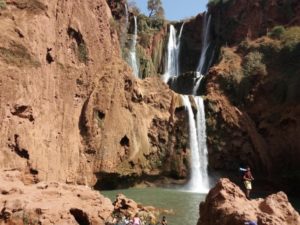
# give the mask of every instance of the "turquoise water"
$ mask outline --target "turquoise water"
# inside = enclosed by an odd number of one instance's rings
[[[102,191],[100,193],[114,201],[117,194],[122,193],[127,197],[132,199],[138,203],[145,205],[150,205],[156,207],[156,208],[171,209],[174,211],[174,215],[166,215],[168,221],[168,225],[196,225],[199,217],[199,203],[204,200],[206,195],[202,194],[181,191],[174,189],[152,188],[147,188],[143,189],[130,189],[107,191]]]

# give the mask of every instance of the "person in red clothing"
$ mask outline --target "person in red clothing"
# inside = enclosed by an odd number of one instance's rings
[[[246,171],[243,177],[244,183],[246,190],[246,196],[249,200],[250,198],[250,193],[252,189],[252,183],[251,183],[254,179],[251,172],[250,167],[248,166]]]

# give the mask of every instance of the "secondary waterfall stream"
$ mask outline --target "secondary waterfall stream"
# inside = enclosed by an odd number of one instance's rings
[[[134,32],[133,36],[129,53],[129,63],[131,67],[133,70],[134,75],[137,77],[139,77],[139,71],[137,61],[136,53],[137,35],[137,18],[138,17],[134,16]]]
[[[165,65],[165,72],[163,76],[163,79],[166,84],[170,78],[176,76],[180,75],[179,61],[180,45],[181,41],[181,37],[184,25],[184,23],[183,23],[180,30],[178,37],[176,35],[177,32],[173,25],[170,25],[170,29],[168,43],[168,48],[165,60],[167,62]]]
[[[199,89],[200,85],[202,79],[204,74],[206,74],[212,62],[214,52],[213,52],[211,57],[208,56],[208,51],[211,45],[210,36],[210,32],[211,16],[206,11],[205,13],[203,22],[202,39],[202,48],[200,58],[196,71],[199,78],[195,85],[193,90],[193,94],[196,94],[198,89]]]

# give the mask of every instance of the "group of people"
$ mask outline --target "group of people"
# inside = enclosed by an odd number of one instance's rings
[[[123,216],[120,220],[115,223],[115,225],[148,225],[146,221],[142,221],[138,215],[137,213],[133,218],[130,219],[130,218]],[[163,216],[161,221],[157,223],[154,223],[152,220],[149,225],[151,224],[152,225],[152,224],[159,225],[157,224],[162,225],[167,225],[167,220],[165,216]]]

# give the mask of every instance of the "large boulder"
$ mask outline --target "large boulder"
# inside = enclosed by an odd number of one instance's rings
[[[211,189],[204,202],[200,202],[200,216],[197,225],[240,225],[252,221],[257,222],[258,225],[300,225],[300,217],[297,211],[291,205],[285,193],[281,192],[270,195],[264,199],[260,198],[251,200],[248,200],[242,190],[236,185],[226,178],[224,178],[219,180],[215,187]]]
[[[56,182],[42,182],[32,185],[25,185],[23,181],[26,176],[19,171],[15,170],[15,171],[0,172],[0,177],[1,181],[0,186],[0,224],[13,224],[17,225],[26,224],[39,224],[43,225],[54,224],[83,224],[104,225],[106,221],[110,220],[114,208],[110,200],[104,197],[97,191],[95,191],[86,186],[69,185]]]

